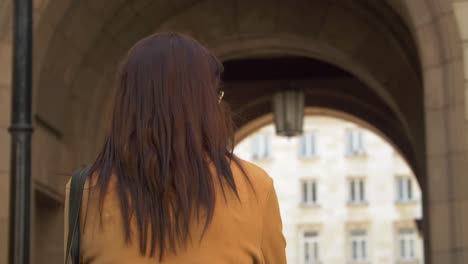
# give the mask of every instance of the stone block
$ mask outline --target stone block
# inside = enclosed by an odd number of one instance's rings
[[[42,13],[49,3],[49,0],[34,0],[33,2],[32,0],[33,8],[33,14],[35,15],[39,14],[39,18]],[[35,19],[35,21],[33,22],[37,23],[39,19]]]
[[[10,177],[9,172],[0,172],[0,219],[4,218],[8,218],[9,212],[9,203]]]
[[[63,242],[63,210],[61,206],[57,204],[47,204],[47,202],[41,201],[38,194],[35,202],[36,210],[34,214],[34,220],[32,223],[32,240],[33,244],[32,253],[36,261],[35,263],[61,263],[64,245]]]
[[[0,264],[7,264],[8,256],[8,219],[4,218],[0,218]]]
[[[125,51],[131,48],[136,42],[145,37],[151,34],[154,28],[142,23],[129,23],[124,25],[119,32],[117,36],[112,37],[117,41],[119,46]],[[108,38],[101,41],[109,44],[106,45],[112,45],[113,39]]]
[[[239,31],[247,33],[247,34],[252,33],[254,34],[272,32],[275,30],[280,8],[278,2],[272,2],[268,0],[262,0],[258,1],[237,1],[238,11]]]
[[[33,58],[33,74],[34,78],[33,79],[36,83],[39,79],[40,74],[41,70],[42,65],[43,67],[43,59],[49,49],[50,41],[54,37],[55,30],[46,20],[42,20],[36,28],[34,32]]]
[[[89,11],[99,17],[105,18],[107,19],[116,12],[117,9],[122,7],[122,3],[127,2],[131,3],[132,2],[142,2],[146,3],[146,1],[136,1],[114,0],[102,0],[98,1],[94,0],[82,0],[82,1],[86,6]]]
[[[396,89],[400,89],[405,91],[405,100],[408,96],[408,92],[411,92],[406,87],[410,86],[411,79],[414,74],[414,70],[406,63],[406,59],[402,55],[388,40],[385,36],[375,34],[371,33],[370,37],[366,39],[353,55],[353,59],[361,64],[365,69],[369,69],[376,79],[382,83],[391,85],[389,92],[393,94],[401,92]],[[405,80],[405,83],[400,83],[399,80]]]
[[[2,66],[0,72],[0,85],[9,85],[11,84],[12,72],[12,44],[10,43],[0,43],[0,63]]]
[[[468,249],[468,199],[460,200],[456,199],[453,203],[454,208],[454,224],[455,230],[454,234],[455,236],[454,241],[454,245],[457,249],[462,248]]]
[[[453,252],[449,251],[445,251],[441,252],[439,251],[435,252],[433,251],[428,254],[431,254],[431,263],[438,264],[449,264],[454,263],[453,260]]]
[[[468,136],[468,130],[466,130],[468,127],[466,122],[464,122],[464,109],[465,111],[463,104],[458,106],[451,106],[448,110],[448,115],[446,120],[447,125],[448,141],[448,146],[449,152],[454,153],[461,153],[467,151],[467,142],[466,140]]]
[[[408,10],[409,10],[410,16],[415,27],[429,23],[431,21],[432,15],[428,6],[427,1],[423,0],[404,0],[405,3]]]
[[[156,31],[177,31],[189,34],[203,43],[214,40],[222,40],[237,35],[240,30],[246,34],[262,32],[263,29],[269,32],[273,31],[275,23],[274,16],[278,11],[277,4],[271,3],[267,4],[263,1],[250,2],[247,4],[242,1],[237,2],[239,12],[233,12],[236,8],[236,3],[223,1],[203,1],[184,12],[177,15],[167,21],[160,21],[153,19],[151,21],[144,17],[147,25],[154,29],[154,23],[164,23]],[[258,5],[263,5],[266,7],[259,12]],[[163,8],[168,8],[173,9],[174,5]],[[143,12],[147,18],[147,12]]]
[[[71,83],[77,78],[75,75],[77,70],[81,66],[82,62],[87,54],[83,54],[81,50],[76,48],[75,41],[64,37],[61,41],[51,43],[55,48],[53,53],[51,53],[51,56],[46,58],[51,65],[51,69],[53,73],[52,80],[56,80],[65,83],[60,88],[62,89],[70,87]],[[46,80],[50,82],[50,78]],[[60,32],[55,34],[61,34]]]
[[[406,5],[405,1],[399,1],[389,0],[385,0],[386,3],[399,14],[400,14],[401,18],[406,22],[409,23],[413,22],[410,19],[409,11]]]
[[[466,81],[465,82],[465,88],[464,92],[465,104],[465,122],[468,121],[468,80]]]
[[[444,88],[446,91],[446,105],[452,106],[455,105],[457,106],[464,105],[465,99],[464,97],[465,89],[464,60],[461,58],[457,59],[454,59],[446,63],[444,69],[444,75],[445,79]]]
[[[431,67],[424,70],[424,101],[425,109],[438,109],[442,108],[445,104],[444,82],[443,71],[444,69],[440,66],[434,66],[436,67]]]
[[[33,141],[32,156],[32,164],[33,168],[32,172],[32,176],[35,181],[39,182],[55,192],[61,194],[63,191],[67,176],[69,176],[72,170],[69,164],[70,160],[69,154],[65,149],[63,142],[52,134],[46,129],[38,125],[35,131],[35,140]]]
[[[75,49],[85,53],[99,36],[102,31],[102,28],[105,21],[103,17],[98,17],[87,8],[87,5],[82,2],[77,2],[78,4],[74,6],[73,11],[69,13],[59,28],[60,31],[63,35],[68,41],[71,46],[75,47]]]
[[[9,171],[10,165],[10,135],[6,127],[0,127],[0,172],[5,172]]]
[[[448,153],[448,149],[446,121],[446,109],[438,109],[436,110],[431,110],[427,111],[425,116],[426,120],[426,132],[427,152],[428,156],[446,155]]]
[[[429,193],[427,194],[430,202],[446,202],[449,200],[449,196],[448,173],[448,161],[445,155],[438,155],[436,156],[429,156],[427,162],[428,169],[427,174],[428,180],[427,178],[428,189]]]
[[[11,92],[10,88],[11,86],[4,85],[0,85],[0,126],[1,128],[5,128],[10,126],[11,116]]]
[[[129,1],[127,1],[127,3],[119,7],[119,9],[108,18],[105,24],[110,26],[104,28],[104,33],[108,33],[113,37],[118,37],[119,32],[129,24],[133,22],[137,15],[135,11],[129,3]]]
[[[455,263],[458,264],[464,264],[468,263],[468,248],[461,248],[463,249],[459,249],[454,253]]]
[[[320,31],[319,39],[323,40],[328,44],[347,54],[352,54],[366,41],[370,41],[367,38],[373,35],[377,35],[371,28],[371,26],[362,18],[355,16],[353,12],[342,6],[334,5],[329,11],[325,20],[324,21]]]
[[[280,6],[279,15],[277,19],[277,31],[281,33],[289,33],[316,38],[323,27],[325,20],[332,18],[327,17],[329,9],[333,4],[328,1],[318,1],[296,0],[292,0],[285,2],[280,2]]]
[[[13,2],[11,1],[0,1],[0,42],[9,43],[11,43],[12,37],[12,30],[13,8]]]
[[[42,12],[41,16],[37,16],[33,18],[36,20],[45,20],[51,25],[54,27],[58,25],[61,20],[68,12],[67,12],[71,5],[73,1],[71,0],[61,0],[59,1],[52,1],[45,7],[44,12]]]
[[[451,237],[453,225],[451,219],[449,207],[451,206],[451,203],[445,203],[433,203],[429,205],[430,225],[430,235],[432,251],[435,252],[447,252],[453,248],[453,237]],[[452,263],[450,262],[437,262],[437,261],[433,263]]]
[[[463,43],[463,54],[464,70],[464,74],[465,80],[468,80],[468,40],[465,40]]]
[[[68,94],[71,82],[75,76],[75,71],[84,57],[70,45],[70,41],[65,38],[59,31],[54,36],[54,40],[50,43],[49,50],[54,51],[47,55],[47,63],[42,64],[40,79],[37,85],[35,98],[35,106],[36,114],[58,131],[62,131],[65,125],[66,118],[65,118],[68,100]]]
[[[468,2],[453,2],[453,7],[456,19],[458,23],[457,23],[461,37],[464,40],[468,40]]]
[[[432,10],[436,15],[440,15],[444,14],[449,13],[453,10],[452,8],[452,4],[450,0],[449,1],[445,0],[431,0],[427,2],[432,2],[432,6],[433,6]]]
[[[73,85],[70,90],[70,98],[75,101],[85,104],[89,104],[92,97],[89,92],[84,92],[85,90],[90,91],[95,89],[97,83],[103,76],[102,72],[98,71],[94,68],[90,68],[82,67],[77,73],[78,79]]]
[[[467,156],[466,152],[458,152],[454,153],[451,153],[449,157],[449,165],[451,169],[452,175],[452,182],[453,186],[452,187],[453,193],[451,194],[454,199],[468,199],[468,176],[467,172],[468,164]]]
[[[416,37],[418,45],[420,49],[420,55],[422,62],[422,67],[425,68],[432,67],[437,65],[441,65],[442,61],[442,56],[441,54],[442,50],[440,40],[436,31],[433,23],[429,23],[431,24],[426,24],[416,29]]]
[[[440,39],[442,44],[441,46],[443,49],[444,61],[447,61],[462,57],[461,39],[459,31],[458,31],[456,18],[454,17],[452,13],[446,13],[437,19],[436,23],[441,30],[440,32],[442,33]]]

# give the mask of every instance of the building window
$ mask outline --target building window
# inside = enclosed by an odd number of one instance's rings
[[[398,257],[401,263],[402,262],[411,262],[415,261],[416,257],[416,249],[415,251],[416,243],[416,232],[412,229],[403,229],[399,231],[398,246]]]
[[[305,158],[309,158],[316,157],[317,155],[317,148],[316,137],[315,133],[306,133],[301,137],[300,142],[300,157]]]
[[[362,155],[365,153],[364,144],[364,136],[362,131],[358,130],[348,130],[347,133],[347,143],[346,154],[350,156],[355,156]]]
[[[351,231],[350,247],[351,253],[350,252],[352,262],[354,263],[358,263],[365,262],[367,259],[368,251],[367,246],[367,236],[366,231],[362,230]]]
[[[398,177],[396,180],[396,185],[397,201],[400,202],[409,202],[413,200],[412,182],[412,178],[402,177]]]
[[[305,264],[317,264],[320,262],[319,259],[319,247],[318,234],[317,232],[305,231],[303,237],[303,246],[302,263]]]
[[[317,191],[318,193],[317,186],[317,182],[313,180],[306,180],[302,181],[302,203],[305,205],[316,205],[318,202],[318,198]]]
[[[253,156],[252,156],[254,160],[268,159],[271,158],[271,141],[270,136],[265,134],[260,134],[262,135],[257,135],[253,137],[252,142],[252,150]]]
[[[349,181],[349,202],[355,204],[361,204],[366,202],[365,195],[365,183],[364,179],[352,179],[350,180]]]

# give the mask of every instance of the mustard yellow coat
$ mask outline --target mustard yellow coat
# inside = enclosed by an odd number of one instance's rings
[[[252,183],[253,189],[237,165],[232,165],[232,169],[240,197],[240,202],[232,192],[227,192],[227,202],[225,202],[219,186],[217,186],[217,199],[213,219],[203,238],[198,240],[204,226],[193,224],[191,231],[192,240],[188,245],[186,250],[179,250],[175,255],[168,250],[162,262],[156,257],[151,258],[140,255],[138,243],[125,244],[124,234],[117,196],[115,189],[115,180],[111,181],[104,199],[104,206],[102,214],[102,226],[99,222],[98,197],[94,182],[86,182],[83,196],[80,221],[81,233],[81,247],[82,263],[104,264],[111,263],[144,263],[187,264],[192,263],[209,264],[225,264],[229,263],[243,264],[253,263],[282,264],[286,263],[285,250],[286,243],[282,231],[282,225],[277,198],[272,180],[263,169],[245,161],[240,161]],[[66,187],[65,220],[65,242],[68,234],[68,208],[70,181]],[[134,241],[139,241],[135,235]]]

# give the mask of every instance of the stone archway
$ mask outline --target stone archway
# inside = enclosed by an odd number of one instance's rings
[[[457,21],[452,8],[458,6],[447,1],[388,1],[391,5],[406,9],[406,16],[416,40],[421,60],[421,71],[424,82],[424,102],[425,100],[427,178],[424,189],[426,190],[426,217],[430,220],[429,239],[431,252],[429,256],[432,263],[463,263],[468,260],[467,247],[468,231],[460,224],[467,219],[467,196],[464,190],[468,184],[468,180],[465,174],[466,170],[467,127],[465,111],[466,107],[466,101],[463,68],[467,66],[463,62],[462,48],[459,30],[468,27],[458,19],[459,23],[457,29]]]
[[[354,123],[371,131],[377,135],[382,138],[398,151],[399,151],[398,146],[393,143],[389,138],[376,127],[373,126],[364,120],[345,112],[343,112],[333,109],[317,107],[306,107],[303,113],[307,116],[313,115],[318,116],[323,116],[335,118],[342,120],[348,121]],[[243,140],[256,131],[262,127],[274,123],[274,118],[272,113],[270,113],[250,121],[243,126],[238,128],[235,135],[235,140],[236,144]]]
[[[346,69],[383,97],[405,127],[425,172],[421,184],[425,192],[425,218],[432,222],[425,226],[429,251],[433,263],[462,263],[468,259],[468,230],[461,224],[468,221],[468,195],[464,190],[468,180],[463,174],[466,169],[467,132],[463,48],[462,38],[466,40],[468,25],[462,21],[468,4],[462,1],[410,0],[363,1],[351,6],[343,1],[295,1],[296,5],[278,6],[267,1],[232,1],[228,2],[187,0],[168,3],[161,1],[78,1],[67,0],[55,1],[35,0],[35,36],[34,59],[36,132],[34,138],[34,181],[55,197],[60,197],[65,179],[57,172],[65,172],[92,156],[104,128],[101,116],[95,113],[106,113],[112,92],[113,69],[127,48],[138,39],[156,30],[176,29],[192,33],[225,59],[269,56],[283,54],[305,56],[322,60]],[[8,145],[9,101],[0,100],[0,125],[3,129],[0,135],[0,141]],[[11,58],[11,32],[0,37],[0,63],[9,66]],[[1,99],[10,96],[10,68],[0,71]],[[9,154],[0,154],[0,173],[7,179]],[[380,60],[383,49],[390,60]],[[6,211],[0,217],[0,223],[6,223]],[[11,6],[0,0],[5,10],[10,10]],[[280,17],[277,13],[279,9],[284,10]],[[7,205],[8,198],[0,198]],[[9,186],[4,180],[0,186]]]
[[[273,23],[278,7],[261,1],[245,5],[241,0],[237,6],[223,5],[214,1],[192,1],[176,7],[156,21],[149,20],[146,14],[160,8],[159,3],[138,6],[124,5],[118,8],[113,6],[115,13],[109,13],[107,19],[88,19],[94,28],[85,27],[74,36],[63,31],[63,36],[54,35],[44,56],[49,63],[39,69],[37,114],[43,125],[57,134],[59,149],[65,149],[71,164],[88,159],[95,150],[90,145],[97,145],[96,135],[100,134],[102,118],[95,112],[105,112],[106,108],[101,105],[112,92],[108,87],[112,79],[112,69],[128,46],[137,39],[154,30],[175,30],[188,32],[203,41],[225,59],[292,54],[318,58],[341,67],[352,73],[377,92],[394,111],[410,135],[424,170],[433,171],[424,165],[426,148],[442,153],[445,146],[435,146],[436,142],[446,142],[448,138],[442,134],[433,134],[443,126],[444,115],[440,110],[428,111],[428,104],[437,107],[446,100],[444,86],[430,86],[437,80],[429,81],[438,74],[436,69],[430,68],[430,73],[424,72],[424,65],[420,69],[418,55],[421,55],[421,65],[438,63],[438,53],[444,53],[443,49],[425,51],[427,43],[418,52],[412,41],[411,33],[394,16],[388,15],[376,19],[372,12],[379,14],[391,12],[387,7],[364,4],[360,7],[350,6],[340,2],[331,4],[320,2],[310,4],[298,1],[302,6],[286,11],[284,16]],[[82,4],[68,10],[70,17],[62,20],[62,28],[74,28],[78,19],[89,18],[85,14],[93,6]],[[432,37],[432,41],[441,42],[434,27],[429,27],[429,33],[424,31],[413,33],[418,40]],[[54,85],[50,85],[57,70],[64,69],[69,73]],[[435,210],[425,212],[437,221],[441,219]],[[259,18],[252,16],[260,11],[264,15],[262,23],[256,23]],[[347,30],[356,36],[345,43]],[[408,2],[409,20],[414,16],[411,10],[414,6]],[[52,105],[49,101],[62,101],[62,106]],[[382,50],[386,52],[385,60],[380,59]],[[442,68],[440,78],[447,78]],[[427,230],[427,234],[436,234],[434,230]],[[300,22],[313,27],[301,27]],[[379,22],[370,26],[368,21]],[[438,94],[432,98],[427,93]],[[234,7],[239,13],[230,12]],[[327,29],[321,32],[320,25]],[[86,153],[80,157],[75,153]],[[73,40],[78,42],[74,49]],[[120,18],[124,23],[116,23]],[[70,89],[61,89],[61,85]],[[71,115],[75,120],[67,119]],[[52,93],[56,98],[49,98]],[[443,234],[450,234],[449,229]],[[143,22],[143,26],[135,22]],[[428,164],[432,164],[430,157]]]

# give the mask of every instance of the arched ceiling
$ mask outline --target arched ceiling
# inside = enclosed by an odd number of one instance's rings
[[[113,77],[119,61],[131,45],[144,36],[156,31],[181,31],[191,34],[210,48],[224,60],[242,60],[278,57],[302,57],[324,62],[351,75],[383,102],[381,107],[390,109],[398,123],[398,130],[405,134],[409,149],[416,148],[417,153],[423,153],[424,143],[423,92],[417,49],[409,29],[402,18],[391,6],[379,1],[363,1],[355,2],[331,0],[316,1],[298,0],[283,2],[275,2],[264,0],[249,1],[243,0],[221,1],[210,0],[204,1],[95,1],[91,0],[79,1],[51,1],[45,10],[38,25],[37,32],[44,35],[36,45],[36,115],[60,136],[75,146],[97,145],[104,127],[103,113],[107,113],[113,92]],[[80,143],[72,142],[78,137],[83,139]]]
[[[273,112],[272,100],[273,94],[284,89],[300,89],[305,92],[306,106],[323,109],[332,109],[352,115],[361,120],[366,120],[379,130],[386,138],[391,140],[410,163],[414,164],[415,160],[414,150],[412,149],[410,140],[406,134],[398,117],[379,95],[358,79],[344,70],[317,60],[301,57],[279,57],[275,58],[265,58],[224,61],[225,72],[223,76],[223,88],[225,92],[225,98],[235,110],[234,116],[237,125],[242,131],[244,126],[250,127],[251,123]]]

